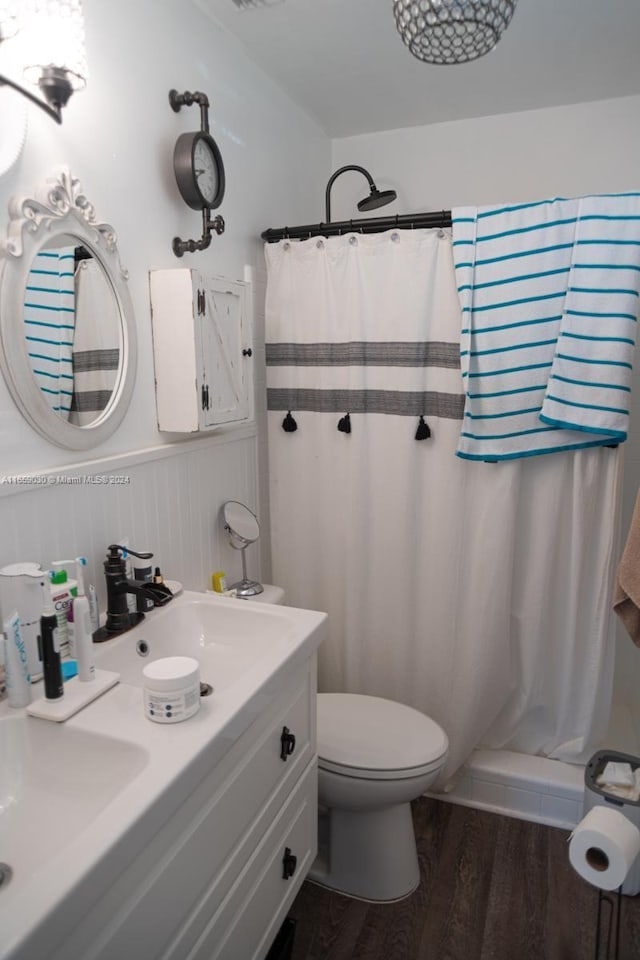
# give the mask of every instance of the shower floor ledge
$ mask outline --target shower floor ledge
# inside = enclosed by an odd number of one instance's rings
[[[527,755],[504,750],[479,749],[475,751],[454,779],[452,787],[446,793],[426,794],[436,799],[498,813],[529,821],[572,830],[582,817],[584,782],[584,767],[542,757]]]

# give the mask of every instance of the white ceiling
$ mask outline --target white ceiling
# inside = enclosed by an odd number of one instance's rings
[[[244,44],[252,58],[333,138],[381,130],[623,96],[640,93],[640,0],[519,0],[512,22],[496,48],[488,56],[467,65],[431,66],[416,60],[404,46],[396,31],[391,0],[290,0],[268,7],[241,12],[231,0],[195,0],[197,5]]]

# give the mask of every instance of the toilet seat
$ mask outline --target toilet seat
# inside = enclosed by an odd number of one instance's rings
[[[354,694],[321,693],[317,695],[318,727],[318,764],[321,769],[343,775],[365,779],[406,779],[420,776],[442,767],[448,751],[448,739],[437,723],[421,712],[396,702],[380,698]]]

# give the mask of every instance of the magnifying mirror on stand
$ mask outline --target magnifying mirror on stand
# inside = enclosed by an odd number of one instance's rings
[[[237,501],[226,501],[223,505],[224,530],[228,533],[230,545],[234,548],[241,551],[242,569],[242,579],[231,585],[229,589],[236,591],[236,596],[240,598],[260,595],[263,591],[262,584],[247,578],[246,559],[245,552],[247,547],[258,540],[260,532],[259,524],[256,517],[247,506]]]

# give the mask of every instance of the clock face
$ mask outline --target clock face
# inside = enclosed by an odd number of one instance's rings
[[[211,206],[217,195],[220,179],[218,173],[218,165],[210,145],[203,137],[196,141],[193,154],[194,174],[199,191],[207,205]]]
[[[218,207],[223,200],[225,189],[225,173],[221,154],[214,140],[208,132],[183,133],[176,142],[174,153],[174,170],[178,187],[186,203],[193,209],[200,210],[207,208],[212,209]]]

